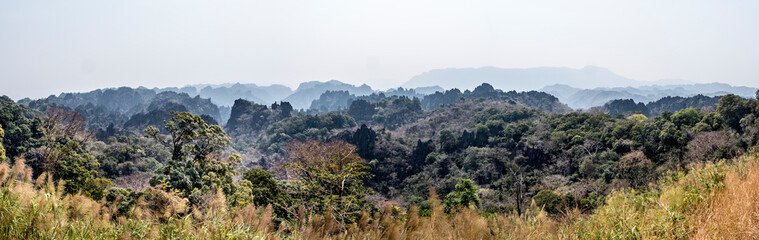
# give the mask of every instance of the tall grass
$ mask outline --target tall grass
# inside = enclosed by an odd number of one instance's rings
[[[123,216],[115,217],[117,204],[108,204],[104,201],[95,201],[81,194],[63,195],[62,183],[53,183],[51,176],[44,174],[33,180],[24,165],[20,163],[11,167],[6,163],[0,163],[0,233],[1,239],[276,239],[473,239],[540,238],[556,230],[556,224],[544,212],[534,208],[535,215],[528,213],[522,216],[506,215],[483,217],[476,209],[464,208],[453,214],[445,214],[440,200],[433,190],[430,197],[431,211],[430,217],[420,217],[418,207],[412,207],[406,213],[395,206],[388,206],[382,211],[373,214],[363,213],[360,221],[349,226],[346,231],[340,231],[339,223],[333,216],[310,214],[299,211],[299,220],[274,225],[272,206],[258,208],[252,205],[240,208],[230,208],[223,193],[219,191],[210,197],[207,204],[201,208],[189,209],[186,201],[158,189],[148,189],[130,212],[128,218]]]
[[[613,193],[608,196],[605,204],[597,209],[593,213],[563,227],[561,231],[566,235],[576,239],[708,239],[718,238],[731,239],[759,239],[758,225],[759,221],[759,155],[740,157],[732,161],[694,165],[688,173],[674,172],[664,176],[658,184],[651,186],[651,190],[644,192],[638,192],[634,190],[626,190]]]
[[[429,199],[431,209],[429,216],[420,216],[418,207],[412,206],[406,212],[392,205],[372,214],[363,212],[358,222],[343,228],[332,215],[307,214],[304,209],[298,210],[294,221],[278,223],[273,220],[272,206],[229,207],[222,191],[209,195],[204,206],[190,208],[185,200],[158,189],[148,189],[125,217],[117,214],[116,204],[92,200],[81,194],[63,195],[62,183],[54,183],[50,175],[44,174],[33,180],[27,167],[19,163],[9,167],[8,162],[0,163],[0,239],[677,239],[696,238],[759,239],[759,174],[759,155],[736,159],[730,164],[724,162],[695,165],[687,174],[680,172],[669,173],[646,191],[625,190],[612,193],[606,199],[606,203],[589,214],[569,209],[559,216],[550,216],[534,204],[522,216],[515,213],[486,215],[472,208],[461,208],[450,214],[446,214],[438,196],[432,190]]]
[[[695,211],[694,223],[695,227],[693,237],[700,239],[714,239],[718,238],[731,239],[759,239],[759,164],[756,160],[755,161],[743,162],[735,167],[734,171],[727,174],[725,181],[725,190],[713,194],[703,207]]]
[[[271,208],[256,209],[252,206],[227,212],[222,194],[212,201],[206,209],[194,211],[195,215],[188,214],[183,202],[171,202],[175,200],[169,194],[156,189],[150,189],[156,194],[145,194],[153,197],[149,201],[143,198],[131,212],[131,218],[121,217],[114,219],[112,214],[118,210],[110,207],[103,201],[97,202],[81,194],[63,195],[62,183],[54,184],[51,177],[45,173],[33,182],[27,168],[19,161],[11,168],[6,162],[0,164],[0,239],[231,239],[253,239],[266,238],[271,235]],[[162,199],[169,202],[163,205],[154,204]]]

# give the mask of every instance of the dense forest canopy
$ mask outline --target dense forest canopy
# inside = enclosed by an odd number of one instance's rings
[[[730,159],[755,150],[759,139],[759,106],[756,100],[728,94],[722,97],[669,97],[645,104],[629,100],[616,100],[590,112],[573,111],[553,96],[542,92],[504,92],[484,83],[472,91],[453,89],[425,95],[401,88],[394,90],[401,95],[374,94],[357,96],[345,91],[328,91],[312,102],[311,111],[297,111],[287,100],[266,105],[242,99],[235,100],[226,122],[210,99],[167,91],[157,93],[143,89],[122,88],[15,102],[6,97],[0,98],[0,159],[4,164],[28,166],[30,177],[60,182],[66,194],[81,194],[95,200],[106,199],[107,205],[115,207],[114,218],[135,216],[133,210],[153,204],[184,204],[192,208],[172,210],[171,214],[186,216],[204,211],[222,196],[223,202],[229,207],[264,206],[276,223],[304,221],[306,215],[321,215],[336,221],[336,231],[344,231],[352,224],[359,224],[387,206],[415,210],[419,216],[430,216],[437,207],[450,214],[468,206],[486,214],[524,213],[537,203],[549,214],[557,216],[572,206],[586,213],[602,206],[607,196],[621,189],[647,189],[669,172],[686,170],[693,164]]]

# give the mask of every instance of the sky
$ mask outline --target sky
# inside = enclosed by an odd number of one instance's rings
[[[0,94],[16,99],[27,97],[38,98],[62,92],[87,91],[106,87],[129,86],[161,87],[225,83],[283,84],[295,88],[300,82],[336,80],[354,84],[367,84],[378,90],[397,87],[414,76],[433,69],[493,66],[505,68],[525,68],[546,66],[580,68],[587,65],[604,67],[624,77],[645,81],[664,79],[684,79],[695,82],[718,82],[755,87],[759,87],[759,13],[759,1],[638,0],[634,1],[542,0],[520,1],[412,1],[408,0],[358,1],[280,1],[115,0],[19,1],[0,0]]]

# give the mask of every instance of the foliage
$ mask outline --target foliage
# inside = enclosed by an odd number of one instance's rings
[[[286,166],[289,175],[295,177],[294,191],[289,194],[299,202],[295,204],[302,205],[309,212],[331,215],[343,224],[357,222],[360,216],[361,211],[369,211],[372,207],[365,196],[372,191],[364,187],[363,180],[372,176],[366,171],[370,169],[365,166],[365,161],[356,152],[356,148],[342,141],[334,141],[325,143],[312,140],[304,142],[293,142],[288,147],[288,156],[289,162]]]
[[[352,134],[347,141],[357,147],[357,154],[365,159],[373,159],[377,140],[377,133],[372,129],[363,124]]]
[[[371,120],[373,115],[377,113],[375,107],[367,101],[362,99],[352,101],[347,111],[347,113],[357,121],[359,122]]]
[[[450,193],[445,197],[444,204],[446,212],[450,212],[460,206],[464,206],[467,207],[472,206],[479,207],[481,203],[480,199],[477,193],[478,188],[471,179],[462,179],[455,185],[455,191]]]
[[[613,116],[621,115],[624,116],[630,116],[636,114],[641,114],[648,117],[660,116],[666,112],[676,112],[690,108],[703,108],[712,109],[716,108],[718,104],[719,96],[710,97],[698,94],[700,95],[688,97],[673,96],[668,96],[646,104],[642,103],[636,103],[631,99],[619,99],[610,101],[600,108],[600,110]]]
[[[590,202],[586,199],[581,199],[578,201],[571,195],[560,195],[550,190],[540,190],[533,198],[534,203],[548,213],[553,214],[565,214],[575,209],[582,211],[590,210]]]
[[[127,176],[141,174],[151,174],[165,163],[171,158],[171,154],[161,143],[149,138],[130,136],[122,136],[118,138],[112,137],[105,144],[93,144],[89,150],[91,154],[95,156],[100,164],[100,174],[106,177],[114,179]]]
[[[6,151],[6,156],[12,160],[24,153],[26,153],[32,149],[41,145],[40,140],[43,136],[42,127],[42,119],[39,117],[40,113],[21,105],[17,105],[11,99],[3,95],[0,99],[0,125],[2,125],[5,134],[2,143]]]
[[[269,107],[242,99],[237,99],[232,107],[230,117],[226,125],[226,129],[230,135],[235,136],[250,134],[252,132],[256,132],[265,130],[273,123],[292,116],[294,114],[292,105],[287,102],[274,103]]]
[[[627,154],[622,157],[619,162],[618,169],[618,173],[620,178],[628,180],[632,186],[639,186],[648,183],[651,176],[651,171],[653,167],[652,162],[640,151],[635,151]]]
[[[657,188],[644,192],[629,190],[614,192],[607,199],[605,205],[587,216],[568,210],[562,219],[552,218],[535,205],[522,215],[504,214],[483,215],[474,209],[464,208],[450,214],[444,213],[444,207],[433,190],[428,198],[429,210],[423,217],[419,208],[413,205],[406,212],[390,206],[374,214],[362,213],[358,222],[343,229],[328,215],[313,214],[302,221],[285,222],[277,228],[273,224],[271,207],[230,207],[223,204],[223,195],[216,195],[208,200],[214,205],[188,213],[182,201],[169,193],[156,189],[135,193],[128,189],[111,189],[105,201],[100,203],[78,194],[63,196],[52,181],[2,177],[0,184],[0,212],[4,213],[0,221],[0,234],[9,239],[79,239],[86,238],[109,239],[166,239],[171,238],[194,239],[294,239],[373,239],[382,238],[405,239],[434,238],[479,239],[553,239],[557,238],[580,239],[625,239],[636,238],[655,239],[710,238],[750,239],[757,237],[754,227],[757,222],[755,193],[759,182],[758,155],[740,158],[733,166],[722,163],[695,166],[689,173],[672,172],[658,184]],[[12,175],[25,171],[23,165],[9,170],[7,163],[1,163],[0,172]],[[125,215],[121,214],[122,209],[128,209]],[[549,194],[552,199],[559,195]],[[129,216],[116,218],[112,216]]]
[[[567,112],[570,110],[567,106],[560,103],[557,98],[546,93],[534,91],[516,93],[516,91],[503,92],[503,91],[494,89],[490,84],[484,83],[471,92],[469,91],[462,92],[458,89],[454,89],[443,92],[438,92],[426,96],[422,101],[423,108],[427,110],[431,110],[441,106],[453,104],[463,99],[468,100],[480,98],[482,99],[495,100],[521,104],[528,107],[542,110],[548,112]]]
[[[156,128],[148,130],[151,136],[170,147],[172,157],[157,171],[155,187],[139,191],[108,187],[108,182],[98,176],[98,158],[129,162],[158,153],[144,140],[127,137],[89,146],[78,122],[50,115],[43,125],[42,152],[55,164],[45,165],[52,175],[49,180],[42,173],[34,184],[31,180],[35,175],[18,160],[14,169],[0,163],[2,213],[20,221],[6,221],[1,231],[11,238],[34,237],[69,238],[118,238],[126,233],[142,238],[250,238],[257,234],[271,238],[375,238],[451,236],[487,239],[531,236],[579,238],[681,238],[693,236],[696,221],[713,229],[730,229],[696,219],[697,213],[719,214],[707,208],[726,187],[726,176],[743,173],[740,167],[730,168],[719,158],[736,156],[751,150],[756,142],[756,123],[754,110],[739,119],[739,131],[727,125],[722,113],[706,110],[686,109],[652,118],[618,118],[596,113],[547,114],[506,104],[475,100],[436,110],[440,116],[466,115],[456,121],[423,127],[432,117],[390,131],[369,125],[346,130],[346,124],[303,139],[319,138],[289,145],[282,175],[291,177],[279,183],[271,173],[261,169],[247,172],[234,184],[236,154],[230,162],[220,157],[229,141],[221,128],[209,125],[196,115],[179,113],[167,123],[168,136],[161,136]],[[418,137],[406,131],[434,132],[449,128],[446,141]],[[306,114],[287,119],[317,126],[325,122],[309,122]],[[321,142],[329,138],[346,139],[361,146],[354,147],[344,142]],[[39,222],[40,216],[57,222],[35,225],[22,222]],[[755,102],[741,99],[738,104],[754,109]],[[77,235],[67,235],[49,226],[72,230]],[[485,87],[475,91],[486,96],[495,90]],[[379,212],[371,200],[388,204]],[[334,113],[316,116],[320,120],[342,115]],[[446,193],[444,204],[438,200],[435,191]],[[53,179],[61,179],[60,192],[52,186]],[[367,186],[383,187],[377,196]],[[589,209],[605,201],[604,205],[587,215]],[[366,163],[361,155],[374,157],[371,163]],[[389,199],[400,202],[401,207],[394,207]],[[456,207],[472,205],[480,206],[474,209]],[[534,206],[523,207],[530,198]],[[641,186],[632,190],[624,186]],[[462,106],[475,106],[465,111]],[[106,200],[98,203],[91,198]]]
[[[758,219],[750,217],[744,218],[734,215],[756,214],[756,208],[750,209],[743,207],[756,201],[754,195],[747,195],[756,190],[746,188],[758,184],[757,163],[758,155],[741,157],[735,164],[729,165],[726,161],[694,165],[687,174],[683,172],[669,172],[656,187],[647,191],[626,190],[614,192],[607,197],[605,205],[598,208],[592,215],[584,216],[569,224],[565,229],[566,233],[583,239],[638,238],[651,239],[720,238],[740,239],[755,238],[757,233],[748,230],[751,223],[755,223]]]
[[[724,119],[725,125],[741,133],[740,121],[745,115],[749,114],[753,110],[750,105],[750,101],[745,101],[740,97],[732,94],[728,94],[721,98],[717,106],[717,111]]]
[[[647,103],[646,106],[649,110],[653,116],[659,115],[665,111],[672,112],[676,112],[688,108],[709,108],[713,109],[716,108],[718,101],[721,97],[717,96],[710,97],[699,94],[699,95],[688,97],[670,96],[662,98],[656,101]]]
[[[438,141],[438,142],[441,147],[441,151],[446,152],[451,152],[455,150],[456,146],[456,141],[455,137],[451,131],[446,129],[444,129],[439,132]]]
[[[89,154],[84,152],[78,142],[70,141],[58,150],[65,156],[60,159],[52,170],[54,178],[63,180],[65,184],[65,189],[67,193],[71,194],[83,191],[86,195],[96,199],[102,198],[105,190],[113,184],[108,180],[101,178],[97,178],[97,169],[99,165],[95,158]]]
[[[154,127],[161,127],[162,124],[172,116],[171,112],[188,112],[189,110],[185,105],[171,101],[154,103],[144,112],[133,114],[124,124],[124,129],[138,133],[138,129],[144,129],[149,126]],[[200,117],[206,122],[213,125],[217,125],[217,121],[211,115],[201,114]],[[162,133],[166,133],[164,130]],[[217,118],[219,118],[217,113]]]
[[[197,209],[191,214],[187,214],[186,206],[172,194],[151,188],[139,193],[136,202],[127,204],[135,199],[135,193],[128,189],[111,190],[108,195],[122,204],[99,203],[81,195],[62,196],[53,182],[38,181],[39,185],[29,181],[9,181],[0,183],[0,212],[4,213],[0,221],[0,234],[8,239],[204,239],[313,239],[336,238],[344,239],[409,238],[446,237],[487,239],[492,238],[509,238],[530,232],[539,234],[545,230],[552,229],[550,220],[539,214],[528,216],[529,221],[537,224],[529,224],[520,218],[501,215],[488,219],[470,210],[464,210],[448,217],[443,213],[441,204],[433,191],[430,198],[432,209],[429,217],[419,217],[418,208],[413,207],[408,213],[400,212],[397,208],[389,207],[373,215],[362,213],[361,221],[357,224],[350,225],[348,229],[339,230],[330,215],[314,215],[302,221],[284,223],[276,228],[272,219],[272,207],[255,208],[252,204],[245,207],[227,207],[223,203],[224,194],[209,199],[213,206],[202,209]],[[121,210],[130,205],[126,215],[122,215]]]
[[[349,115],[333,112],[321,115],[300,115],[285,119],[274,123],[269,126],[266,131],[268,138],[259,143],[259,149],[271,152],[282,152],[284,144],[292,140],[303,141],[311,139],[325,139],[334,134],[339,130],[356,126],[356,122]]]
[[[122,216],[131,217],[131,211],[137,202],[140,194],[131,188],[120,188],[114,187],[106,190],[104,196],[107,206],[113,208],[113,216],[116,217]]]
[[[412,99],[404,96],[396,97],[395,96],[391,98],[377,103],[376,108],[378,109],[376,114],[372,118],[373,122],[380,124],[390,129],[395,129],[406,123],[410,122],[418,118],[418,116],[422,113],[422,109],[420,100],[416,98]]]
[[[603,108],[609,115],[614,116],[620,115],[629,116],[633,114],[642,114],[648,116],[652,115],[651,114],[648,108],[642,103],[636,103],[631,99],[617,99],[619,100],[614,100],[604,104]]]
[[[63,93],[58,96],[52,96],[42,99],[27,102],[26,104],[31,108],[46,112],[48,108],[64,108],[75,111],[85,117],[88,129],[94,131],[100,129],[105,129],[109,126],[113,125],[139,131],[148,125],[159,126],[163,120],[168,119],[168,110],[187,111],[200,115],[207,115],[209,119],[220,120],[221,116],[218,107],[212,103],[210,99],[197,96],[193,97],[186,93],[170,91],[158,91],[154,89],[121,87],[109,89],[100,89],[84,93]],[[107,135],[100,139],[103,139],[114,135]]]
[[[165,127],[170,134],[167,139],[160,135],[158,129],[150,127],[145,130],[146,134],[162,142],[172,150],[172,157],[164,166],[157,170],[155,175],[150,179],[150,184],[155,187],[164,184],[173,191],[178,191],[182,197],[190,197],[193,203],[198,204],[201,200],[203,195],[220,188],[227,194],[233,193],[235,187],[232,178],[235,173],[234,166],[239,160],[239,155],[233,154],[226,159],[219,158],[221,151],[230,141],[222,128],[217,125],[208,125],[200,116],[185,112],[174,112],[172,118],[167,121]]]
[[[380,94],[356,97],[346,113],[333,112],[315,115],[294,111],[288,103],[261,105],[238,99],[226,128],[233,133],[235,150],[226,148],[232,140],[211,119],[189,113],[172,113],[163,131],[153,127],[146,131],[151,138],[121,136],[92,141],[83,113],[53,104],[47,105],[48,117],[11,102],[0,110],[0,123],[5,131],[3,145],[16,166],[29,165],[21,172],[0,165],[0,176],[15,171],[9,182],[60,181],[60,203],[85,202],[90,199],[106,201],[88,206],[98,210],[104,229],[118,228],[127,221],[150,223],[148,237],[251,237],[249,228],[271,236],[295,238],[382,238],[430,236],[478,236],[482,238],[511,238],[541,232],[568,238],[678,238],[692,235],[691,212],[724,188],[722,177],[721,159],[729,159],[759,149],[759,126],[757,100],[726,96],[716,108],[689,108],[686,100],[666,103],[659,116],[635,114],[625,118],[592,111],[566,113],[543,93],[502,92],[485,84],[472,91],[453,90],[420,100],[412,97],[386,97]],[[20,141],[5,142],[12,134],[5,124],[15,124]],[[78,209],[59,221],[77,224]],[[422,111],[424,105],[438,98],[440,104],[430,111]],[[112,128],[106,136],[130,133]],[[153,111],[175,103],[152,104]],[[434,192],[442,192],[446,198],[441,204]],[[139,184],[152,176],[149,189]],[[12,158],[9,144],[21,152]],[[256,168],[237,175],[237,169]],[[67,95],[72,103],[78,95]],[[553,113],[524,106],[540,107]]]
[[[292,203],[292,199],[282,190],[284,187],[274,179],[273,175],[267,171],[259,168],[255,169],[249,170],[243,173],[243,179],[237,184],[240,186],[235,194],[234,205],[243,207],[249,204],[253,204],[256,206],[263,206],[272,205],[274,209],[274,214],[279,218],[284,219],[290,217],[287,208]]]

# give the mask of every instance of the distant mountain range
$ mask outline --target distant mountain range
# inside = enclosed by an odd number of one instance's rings
[[[45,112],[53,106],[76,111],[86,119],[87,126],[101,140],[118,132],[123,133],[139,134],[148,126],[162,126],[172,111],[186,111],[200,115],[206,122],[223,124],[231,122],[244,127],[238,129],[247,129],[251,123],[256,126],[267,121],[285,118],[302,110],[310,114],[320,115],[331,111],[371,113],[362,115],[364,120],[372,113],[392,105],[411,107],[416,111],[431,110],[468,100],[480,101],[491,100],[515,104],[548,112],[568,112],[579,109],[604,112],[613,115],[627,115],[642,113],[648,116],[656,116],[665,111],[673,112],[690,107],[716,107],[720,96],[730,93],[747,98],[755,97],[757,88],[737,87],[719,83],[583,89],[559,84],[547,86],[538,91],[518,91],[497,89],[485,82],[472,90],[444,89],[440,87],[398,88],[385,91],[377,91],[366,85],[357,86],[333,80],[326,82],[304,82],[294,91],[282,85],[264,86],[249,84],[211,85],[156,89],[122,87],[96,90],[83,93],[66,93],[36,100],[22,99],[18,103]],[[395,113],[379,111],[384,118],[401,119],[404,112]],[[246,117],[239,114],[247,111],[253,114]],[[232,106],[226,105],[230,99],[235,99]]]
[[[358,95],[368,95],[374,92],[372,88],[365,84],[358,86],[348,84],[335,80],[330,80],[332,81],[322,82],[314,81],[301,83],[294,93],[284,99],[284,101],[290,102],[294,109],[308,109],[311,105],[312,101],[319,98],[324,93],[328,91],[346,91],[351,94]]]
[[[457,88],[463,91],[467,89],[471,90],[482,83],[488,83],[496,88],[521,91],[536,90],[548,85],[559,84],[565,84],[576,87],[583,88],[608,87],[638,86],[647,83],[623,77],[616,74],[605,68],[589,66],[580,69],[553,67],[523,68],[503,68],[491,67],[435,69],[413,77],[401,86],[409,88],[437,85],[446,89]]]
[[[286,86],[277,84],[266,86],[259,86],[255,84],[244,84],[237,83],[233,84],[209,85],[193,85],[180,88],[175,87],[167,88],[155,89],[157,92],[170,91],[186,93],[193,96],[198,95],[204,98],[210,98],[214,104],[222,106],[232,106],[235,100],[241,98],[260,103],[271,103],[282,100],[294,93],[293,90]]]
[[[620,76],[604,68],[590,66],[580,69],[549,67],[514,69],[492,67],[431,70],[414,77],[400,87],[383,91],[378,91],[365,84],[358,86],[334,80],[324,82],[314,81],[301,83],[295,90],[283,85],[260,86],[255,84],[236,83],[211,85],[203,84],[164,88],[120,88],[100,89],[85,93],[64,93],[35,101],[26,98],[18,101],[41,109],[50,104],[57,104],[78,110],[91,118],[108,119],[117,125],[124,124],[132,116],[138,113],[150,116],[182,108],[194,113],[205,114],[219,122],[227,122],[236,99],[242,99],[264,106],[278,102],[288,102],[295,111],[304,110],[314,112],[323,112],[346,109],[354,99],[373,100],[398,96],[419,99],[426,110],[464,98],[478,95],[470,93],[485,82],[494,89],[499,89],[511,99],[522,96],[513,91],[526,91],[537,90],[554,96],[563,104],[572,109],[587,109],[601,107],[614,100],[631,99],[633,104],[654,102],[665,97],[691,97],[699,95],[714,97],[731,93],[746,98],[755,98],[756,88],[736,86],[720,83],[699,84],[679,79],[665,79],[654,82],[637,81]],[[665,104],[675,109],[682,105],[706,106],[713,104],[714,99],[697,98],[692,100],[674,100]],[[628,102],[619,102],[608,109],[624,109],[619,112],[629,112]],[[666,109],[652,104],[650,111],[654,115]],[[150,121],[137,119],[131,122],[143,124]],[[553,103],[542,107],[561,109]],[[533,103],[525,105],[540,106]]]
[[[378,91],[365,84],[358,86],[353,85],[334,80],[324,82],[316,81],[305,82],[300,84],[297,89],[293,90],[286,86],[276,84],[268,86],[261,86],[254,84],[240,84],[242,83],[212,85],[207,84],[191,85],[183,87],[153,88],[152,90],[158,93],[163,92],[170,92],[186,93],[191,96],[198,95],[203,98],[209,98],[215,104],[220,106],[224,115],[234,103],[238,99],[243,99],[260,104],[269,104],[280,101],[284,101],[288,102],[296,109],[300,109],[307,110],[312,107],[313,102],[319,99],[322,94],[326,92],[347,92],[351,95],[356,96],[363,96],[370,95],[374,93],[384,93],[389,96],[396,95],[401,96],[418,97],[420,98],[427,95],[446,90],[438,86],[428,86],[411,89],[390,89],[386,91]]]
[[[742,87],[737,87],[722,83],[710,83],[708,84],[663,85],[665,86],[656,85],[635,87],[598,88],[588,89],[575,88],[564,84],[557,84],[544,87],[539,90],[555,96],[562,102],[575,109],[585,109],[597,106],[601,106],[612,100],[619,99],[631,99],[637,102],[652,102],[668,96],[675,97],[675,96],[688,97],[699,95],[710,96],[720,96],[728,94],[734,94],[746,98],[754,98],[758,88]]]

